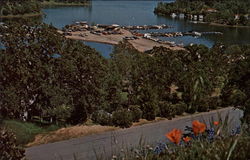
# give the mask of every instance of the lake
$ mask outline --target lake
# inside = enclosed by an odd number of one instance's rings
[[[182,43],[185,45],[192,43],[203,44],[211,48],[215,43],[219,42],[227,44],[243,44],[250,43],[250,28],[238,28],[218,26],[212,26],[204,24],[194,24],[184,20],[178,19],[173,19],[170,17],[166,17],[158,16],[153,13],[154,9],[159,1],[92,1],[92,5],[87,7],[74,6],[70,7],[55,7],[43,9],[43,12],[47,15],[42,19],[46,23],[51,24],[58,28],[61,28],[68,24],[71,24],[77,21],[88,21],[89,24],[108,24],[131,25],[145,25],[164,24],[169,25],[174,27],[158,31],[157,32],[183,32],[188,31],[209,32],[214,31],[223,33],[223,35],[212,35],[202,36],[197,38],[189,36],[180,37],[174,38],[161,38],[167,40],[174,41],[178,44]],[[101,44],[90,42],[86,42],[86,44],[96,49],[102,53],[105,57],[109,58],[109,53],[113,51],[112,45]],[[151,31],[156,32],[155,29]],[[167,2],[172,2],[170,1],[164,1]]]

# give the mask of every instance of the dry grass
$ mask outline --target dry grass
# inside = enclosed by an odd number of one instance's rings
[[[146,124],[158,122],[164,120],[166,120],[166,118],[158,117],[155,118],[157,119],[150,121],[149,121],[145,119],[140,119],[140,121],[138,122],[134,122],[132,126],[133,127],[134,126],[138,126]]]
[[[41,144],[45,144],[59,141],[66,140],[73,138],[75,138],[89,135],[103,132],[108,131],[110,131],[118,129],[117,127],[108,126],[94,125],[89,126],[85,125],[78,125],[76,126],[69,127],[65,128],[62,128],[56,131],[50,132],[46,134],[40,134],[36,136],[34,141],[26,145],[28,147],[29,147]]]

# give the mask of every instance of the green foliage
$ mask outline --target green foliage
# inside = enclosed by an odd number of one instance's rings
[[[25,159],[25,153],[24,149],[23,149],[19,146],[18,146],[16,142],[16,138],[14,134],[10,132],[3,128],[0,128],[0,151],[1,149],[0,156],[0,160],[13,160],[11,159],[20,160]]]
[[[174,105],[170,103],[165,101],[161,101],[160,103],[159,101],[159,106],[160,114],[158,114],[162,117],[164,117],[170,119],[174,118],[176,113],[176,109]]]
[[[21,119],[22,115],[27,111],[29,120],[35,116],[42,118],[53,117],[57,120],[68,121],[75,124],[84,122],[91,113],[100,105],[101,101],[102,78],[105,72],[104,59],[94,50],[86,46],[79,42],[68,40],[58,33],[56,29],[50,26],[44,24],[32,26],[28,26],[17,24],[13,24],[0,27],[1,33],[3,33],[2,42],[6,49],[0,51],[1,71],[0,76],[2,77],[0,81],[2,93],[1,96],[1,115],[11,118]],[[60,58],[54,58],[54,54],[59,54]],[[71,107],[68,109],[62,108],[64,106]],[[60,116],[54,114],[61,112]]]
[[[140,106],[136,105],[131,105],[130,104],[129,109],[132,115],[133,122],[138,122],[142,117],[142,112],[140,108]]]
[[[35,135],[45,133],[51,131],[55,131],[53,130],[59,129],[59,127],[55,125],[45,126],[46,127],[41,127],[33,123],[17,121],[13,120],[4,120],[2,125],[1,126],[14,133],[16,137],[16,143],[20,145],[24,145],[34,140]]]
[[[250,3],[249,1],[241,0],[233,1],[235,0],[194,0],[190,1],[176,0],[175,2],[167,3],[160,2],[157,6],[154,11],[157,14],[166,16],[170,16],[171,13],[176,13],[178,14],[183,13],[187,15],[185,16],[194,15],[204,15],[204,20],[207,22],[212,22],[221,24],[232,25],[247,25],[249,24],[249,20],[247,19],[246,15],[248,15],[250,11]],[[240,15],[239,19],[235,18],[236,13]]]
[[[176,104],[172,104],[174,109],[175,109],[177,115],[181,115],[187,110],[187,106],[184,102],[180,102]]]
[[[112,115],[112,120],[114,125],[117,126],[124,128],[127,128],[131,126],[133,121],[133,117],[131,112],[127,109],[122,108],[120,109],[119,109],[113,112]]]
[[[210,109],[216,109],[222,105],[222,100],[218,97],[212,97],[208,99],[208,104]]]
[[[72,107],[64,105],[59,106],[59,105],[54,108],[49,109],[47,112],[48,112],[47,114],[51,117],[56,120],[56,123],[60,123],[65,124],[69,119],[71,117]]]
[[[37,0],[21,0],[23,1],[17,0],[1,0],[0,5],[0,16],[18,15],[28,14],[35,13],[40,13],[41,11],[41,6],[39,1]]]
[[[112,114],[109,113],[105,111],[101,110],[97,111],[95,111],[92,115],[91,119],[96,123],[103,125],[112,125]]]

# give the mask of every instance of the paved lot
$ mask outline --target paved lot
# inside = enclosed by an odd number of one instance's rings
[[[37,146],[26,149],[26,157],[30,160],[74,160],[74,154],[77,158],[77,160],[94,160],[98,157],[104,156],[108,157],[114,154],[122,148],[129,148],[132,146],[137,146],[141,138],[147,143],[151,144],[159,142],[166,142],[165,134],[174,128],[176,128],[184,130],[185,126],[191,126],[192,120],[197,120],[204,121],[208,123],[211,118],[218,119],[218,112],[223,119],[228,113],[231,120],[231,126],[234,127],[240,124],[240,120],[239,120],[243,113],[238,110],[234,110],[231,108],[219,109],[221,110],[197,114],[184,117],[176,118],[172,120],[166,120],[141,126],[138,126],[126,129],[122,129],[115,131],[102,133],[69,140]]]

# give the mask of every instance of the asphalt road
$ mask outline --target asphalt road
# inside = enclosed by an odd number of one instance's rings
[[[196,114],[178,118],[175,118],[171,120],[166,120],[154,123],[133,127],[126,129],[120,129],[120,130],[102,133],[64,141],[36,146],[26,149],[26,156],[28,160],[74,160],[74,156],[77,157],[77,160],[93,160],[98,159],[104,159],[100,157],[110,157],[121,150],[122,148],[127,149],[133,146],[138,146],[141,138],[146,144],[154,144],[158,142],[166,142],[165,134],[175,128],[184,130],[186,126],[191,126],[192,121],[195,120],[205,121],[208,125],[212,118],[217,121],[219,112],[223,119],[228,114],[231,121],[231,125],[233,128],[240,124],[240,117],[244,114],[239,110],[235,110],[231,108],[225,108],[217,111],[213,111],[205,113]]]

